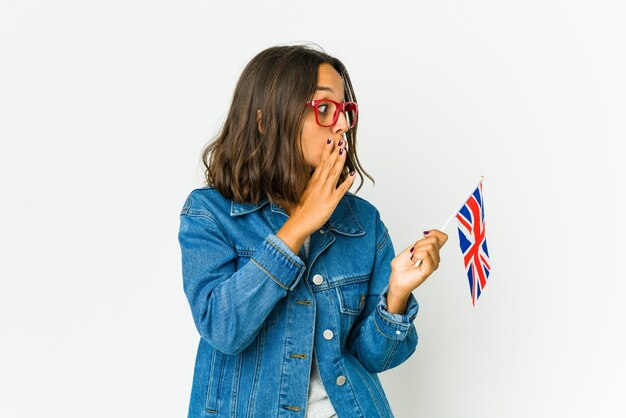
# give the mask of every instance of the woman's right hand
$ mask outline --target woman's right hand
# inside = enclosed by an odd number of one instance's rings
[[[346,153],[345,146],[345,141],[341,140],[342,145],[336,145],[331,138],[325,147],[320,164],[314,170],[304,191],[300,197],[299,203],[295,205],[289,218],[284,225],[289,230],[289,234],[282,234],[281,238],[291,247],[298,250],[307,237],[326,223],[334,211],[339,202],[352,185],[355,177],[354,172],[350,175],[337,187],[337,183],[345,164]]]

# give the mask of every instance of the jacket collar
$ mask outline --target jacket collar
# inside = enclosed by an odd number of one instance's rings
[[[326,224],[331,230],[345,235],[354,236],[359,236],[365,234],[365,232],[358,220],[353,210],[345,196],[343,196],[331,216],[327,221]],[[269,203],[272,212],[276,213],[280,213],[287,217],[289,217],[283,208],[276,204],[270,202],[265,195],[257,204],[251,203],[243,203],[231,201],[231,205],[230,216],[242,216],[254,212]]]

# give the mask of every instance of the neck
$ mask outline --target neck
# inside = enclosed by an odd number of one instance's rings
[[[281,208],[283,208],[290,217],[293,209],[293,205],[288,204],[284,201],[278,200],[277,203]]]

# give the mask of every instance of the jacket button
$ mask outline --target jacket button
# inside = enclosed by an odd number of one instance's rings
[[[332,330],[328,329],[326,329],[323,333],[324,338],[328,340],[332,339],[334,334],[333,334]]]
[[[321,229],[318,231],[322,234],[324,234],[325,231],[322,229]]]
[[[317,285],[323,284],[322,283],[324,279],[320,274],[315,274],[313,278],[313,283]]]
[[[336,380],[336,384],[339,386],[341,386],[345,384],[346,379],[344,375],[339,375]]]

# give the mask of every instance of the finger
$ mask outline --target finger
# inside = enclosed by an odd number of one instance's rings
[[[431,274],[437,269],[437,266],[432,259],[429,252],[426,256],[422,261],[422,264],[423,262],[425,268],[424,270]]]
[[[322,161],[326,160],[331,154],[331,153],[334,148],[334,142],[332,138],[327,138],[325,147],[322,154]]]
[[[432,261],[435,268],[439,268],[438,267],[440,263],[439,244],[432,243],[434,244],[428,248],[427,251],[430,256]]]
[[[332,138],[327,138],[326,142],[326,146],[322,154],[322,161],[330,157],[334,151],[337,151],[337,147],[343,147],[345,152],[346,146],[347,145],[345,139],[335,140]]]
[[[397,267],[398,266],[405,266],[407,262],[411,261],[411,257],[413,254],[414,249],[415,251],[415,246],[416,245],[412,244],[404,248],[392,261],[392,269]]]
[[[336,160],[338,156],[338,147],[335,146],[332,138],[328,138],[331,142],[326,144],[323,154],[322,161],[318,167],[320,172],[319,177],[322,182],[327,182],[330,175],[330,172],[333,168]],[[336,185],[336,179],[334,184]]]
[[[437,250],[439,250],[441,244],[440,243],[438,239],[439,238],[427,236],[423,238],[417,241],[416,241],[414,245],[418,248],[424,247],[432,243],[436,245]]]
[[[354,171],[350,174],[348,174],[345,179],[336,190],[334,193],[336,192],[335,197],[337,204],[339,201],[351,187],[356,177],[356,172]]]
[[[414,252],[416,243],[413,243],[405,248],[401,253],[402,254],[411,254]]]
[[[341,174],[344,169],[346,153],[342,146],[337,146],[330,157],[331,165],[328,171],[328,175],[326,179],[326,183],[333,192],[337,186],[337,182]]]
[[[436,229],[432,229],[430,230],[424,231],[424,236],[432,237],[436,237],[439,243],[440,247],[444,245],[447,241],[448,239],[448,235],[443,232]]]
[[[433,265],[438,266],[440,261],[439,244],[435,238],[431,238],[427,239],[422,239],[416,243],[416,251],[425,252],[429,254],[433,263]]]
[[[416,264],[418,260],[422,260],[421,264],[423,267],[423,271],[430,273],[434,271],[435,269],[433,261],[430,255],[427,251],[416,251],[410,260]]]

